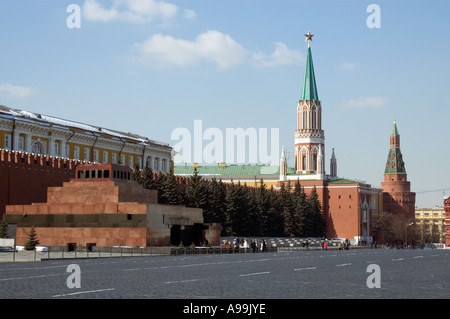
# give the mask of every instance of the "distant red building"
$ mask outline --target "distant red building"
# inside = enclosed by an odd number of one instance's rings
[[[445,227],[446,241],[446,245],[447,247],[450,246],[450,196],[445,199],[444,200],[445,219]]]

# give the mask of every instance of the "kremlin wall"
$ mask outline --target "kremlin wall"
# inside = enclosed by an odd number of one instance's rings
[[[76,160],[61,158],[57,158],[43,155],[31,154],[22,152],[10,151],[4,149],[0,149],[0,220],[4,214],[6,205],[27,204],[45,202],[47,195],[47,188],[53,186],[62,186],[64,182],[68,181],[75,176],[75,169],[81,162]]]

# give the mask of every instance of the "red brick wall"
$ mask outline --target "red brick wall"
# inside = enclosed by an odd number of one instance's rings
[[[383,211],[391,213],[398,215],[403,215],[414,221],[415,216],[415,193],[410,191],[410,183],[407,179],[406,174],[386,174],[384,177],[384,182],[381,183],[382,188],[383,192]]]
[[[11,151],[0,149],[0,218],[2,220],[6,205],[29,204],[33,203],[46,202],[47,198],[47,188],[51,186],[62,186],[64,182],[68,181],[75,176],[75,168],[80,162],[71,160]]]
[[[118,245],[137,247],[135,246],[146,247],[146,228],[84,228],[50,227],[36,227],[35,230],[40,245],[47,246],[65,246],[69,243],[76,243],[77,247],[79,245],[85,246],[89,243],[94,243],[98,246],[120,246]],[[31,228],[17,227],[16,240],[17,245],[24,245],[26,242]]]
[[[370,206],[371,198],[371,194],[362,194],[359,189],[358,184],[340,184],[338,185],[330,185],[328,188],[328,203],[329,207],[327,219],[327,236],[331,237],[352,239],[356,236],[363,236],[362,228],[361,211],[360,206],[365,200]],[[368,214],[369,224],[371,223],[371,214]]]

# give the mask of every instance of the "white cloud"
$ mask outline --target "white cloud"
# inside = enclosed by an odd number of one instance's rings
[[[184,9],[184,16],[189,19],[192,19],[196,17],[196,15],[195,11],[188,9]]]
[[[0,84],[0,92],[5,92],[10,95],[12,96],[21,98],[30,95],[33,91],[33,89],[26,87],[19,86],[6,83],[2,84]]]
[[[96,0],[86,0],[83,6],[83,17],[91,21],[105,22],[118,21],[122,21],[138,23],[143,23],[153,21],[158,18],[164,21],[170,20],[176,16],[179,9],[176,5],[162,1],[148,0],[115,0],[111,8],[106,9]],[[196,13],[192,11],[191,16]]]
[[[229,36],[218,31],[208,31],[201,34],[193,41],[189,41],[175,38],[171,36],[166,36],[159,34],[155,34],[145,41],[135,45],[139,52],[139,60],[151,66],[160,67],[172,65],[179,66],[189,66],[198,63],[203,60],[215,63],[219,68],[224,69],[238,64],[245,60],[247,52],[243,47]]]
[[[291,50],[283,43],[278,42],[274,44],[275,48],[271,55],[267,55],[263,53],[258,53],[253,55],[253,62],[256,66],[263,67],[272,67],[282,65],[288,65],[300,63],[304,63],[304,58],[302,54],[296,51]]]
[[[339,107],[344,108],[381,108],[385,106],[387,102],[387,99],[383,97],[371,96],[367,97],[360,97],[356,99],[351,99],[343,102],[339,104]]]
[[[354,70],[357,66],[357,64],[356,63],[344,62],[336,66],[337,69],[344,70]]]
[[[289,65],[304,62],[304,58],[299,52],[291,50],[283,43],[275,43],[275,50],[269,55],[262,53],[252,53],[247,50],[230,36],[219,31],[211,30],[201,34],[193,41],[185,40],[159,34],[155,34],[143,42],[134,45],[138,52],[137,60],[150,66],[154,67],[181,66],[189,66],[196,65],[202,61],[214,62],[221,69],[225,69],[245,62],[249,62],[256,67],[273,67],[281,65]]]

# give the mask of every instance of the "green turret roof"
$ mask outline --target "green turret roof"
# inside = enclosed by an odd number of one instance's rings
[[[308,47],[308,51],[307,55],[306,66],[303,84],[301,95],[301,101],[308,100],[319,100],[315,78],[312,56],[310,47]]]
[[[393,128],[391,135],[399,135],[396,124],[396,121],[394,121]]]
[[[405,166],[404,163],[400,148],[391,148],[388,155],[385,171],[385,174],[406,174]]]
[[[393,128],[391,135],[391,145],[386,164],[385,174],[406,174],[405,166],[400,148],[399,135],[396,124],[395,120]]]

